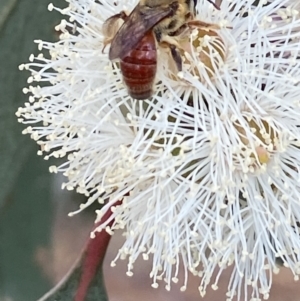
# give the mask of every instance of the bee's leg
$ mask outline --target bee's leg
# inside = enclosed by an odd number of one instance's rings
[[[103,43],[102,53],[104,53],[106,46],[112,42],[113,38],[106,38]]]
[[[172,37],[175,36],[185,35],[183,34],[188,31],[190,29],[187,23],[184,24],[175,31],[174,32],[170,32],[168,35]]]
[[[176,65],[178,72],[182,71],[182,60],[180,52],[178,49],[180,46],[176,40],[171,37],[167,35],[163,37],[160,43],[161,46],[169,48],[173,59]]]
[[[187,24],[190,28],[197,27],[202,29],[213,30],[218,30],[222,28],[217,24],[208,23],[198,20],[190,20],[192,21],[188,21]]]
[[[177,38],[174,38],[168,35],[164,35],[160,38],[162,39],[158,42],[160,43],[168,45],[168,46],[173,45],[178,48],[181,48],[180,45],[176,39]]]
[[[201,29],[208,30],[218,30],[222,28],[219,25],[205,22],[198,20],[193,20],[193,19],[188,21],[175,31],[167,34],[171,37],[178,36],[183,36],[190,33],[190,30],[196,27]]]
[[[162,33],[161,32],[158,28],[154,28],[153,32],[154,32],[155,37],[158,43],[160,43],[162,40]]]
[[[178,49],[175,45],[170,44],[169,47],[170,48],[172,57],[176,65],[178,72],[182,71],[182,60],[181,55]]]
[[[221,28],[221,26],[217,24],[214,24],[205,22],[198,20],[190,20],[192,21],[188,21],[187,24],[192,30],[193,27],[197,27],[201,29],[210,30],[220,30]],[[232,29],[232,27],[230,26],[226,26],[227,29]]]

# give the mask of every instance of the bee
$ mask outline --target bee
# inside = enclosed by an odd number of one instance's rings
[[[204,27],[209,28],[216,25],[194,20],[195,10],[197,0],[141,0],[129,15],[123,11],[107,19],[104,23],[102,28],[105,38],[103,52],[107,44],[111,43],[109,54],[109,60],[120,59],[120,67],[123,77],[124,82],[127,87],[128,93],[132,98],[139,99],[146,99],[151,97],[157,66],[157,55],[156,44],[159,43],[166,45],[170,48],[171,55],[177,67],[178,71],[182,71],[182,61],[180,53],[178,49],[180,46],[173,37],[181,34],[184,30],[190,26]],[[120,20],[124,21],[121,27],[117,29]],[[212,3],[218,8],[214,3],[209,0],[208,1]]]

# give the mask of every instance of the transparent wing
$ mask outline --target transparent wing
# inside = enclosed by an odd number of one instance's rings
[[[119,58],[123,58],[130,50],[134,48],[147,32],[163,19],[174,14],[175,10],[177,9],[175,5],[168,5],[151,8],[143,8],[139,5],[137,5],[125,21],[124,23],[118,31],[112,41],[109,53],[109,59],[112,60]]]

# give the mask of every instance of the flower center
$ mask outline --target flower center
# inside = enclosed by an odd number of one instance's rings
[[[216,71],[220,69],[224,62],[225,58],[225,47],[224,43],[216,31],[211,30],[195,29],[192,34],[192,43],[193,48],[190,56],[188,52],[185,52],[185,56],[188,62],[191,66],[190,71],[196,75],[201,79],[203,79],[203,70],[204,68],[209,78],[211,78],[215,75]]]
[[[223,66],[225,58],[226,52],[225,44],[217,32],[217,30],[205,29],[198,28],[193,30],[189,30],[187,34],[183,34],[175,38],[179,47],[178,47],[183,63],[183,71],[189,72],[193,77],[198,79],[203,82],[214,77],[219,69]],[[170,78],[177,80],[182,80],[182,72],[178,72],[174,62],[170,54],[169,56],[168,70],[170,71]]]
[[[243,119],[247,124],[243,125],[238,121],[233,124],[236,129],[241,143],[241,147],[236,153],[238,161],[241,157],[247,170],[249,167],[251,171],[252,170],[266,164],[270,161],[271,154],[276,150],[276,141],[278,140],[278,136],[276,130],[265,120],[255,120],[251,118]]]

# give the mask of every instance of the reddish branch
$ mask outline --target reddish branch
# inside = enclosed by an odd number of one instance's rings
[[[82,273],[81,277],[75,297],[74,301],[84,301],[88,291],[89,287],[99,268],[101,268],[102,263],[110,240],[111,236],[104,230],[100,232],[96,232],[96,237],[93,239],[89,239],[86,249],[82,265]],[[110,209],[103,215],[101,221],[97,223],[95,227],[96,227],[103,223],[109,219],[112,213]],[[113,205],[114,206],[121,204],[121,200]],[[114,223],[114,219],[107,225],[110,226]]]

